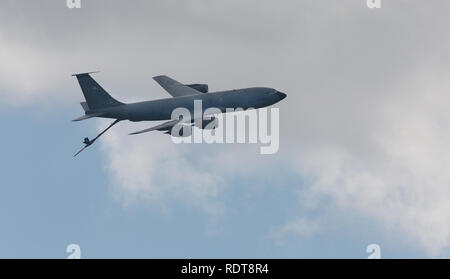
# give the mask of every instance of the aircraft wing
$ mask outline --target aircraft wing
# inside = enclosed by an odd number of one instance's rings
[[[170,77],[164,75],[160,75],[162,76],[157,76],[152,78],[161,86],[171,95],[174,97],[178,97],[192,95],[202,94],[202,92],[198,91],[193,88],[190,87],[170,78]]]
[[[156,130],[161,131],[169,130],[178,123],[181,121],[179,120],[173,120],[166,122],[148,129],[143,130],[132,133],[129,135],[134,135],[148,132]]]

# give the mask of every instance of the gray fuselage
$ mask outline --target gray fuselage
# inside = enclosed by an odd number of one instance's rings
[[[193,113],[194,109],[194,101],[198,100],[202,100],[202,109],[205,110],[209,108],[216,108],[225,113],[227,109],[233,109],[242,108],[242,109],[267,107],[280,101],[287,95],[271,88],[261,87],[250,88],[209,93],[170,98],[126,104],[122,104],[107,108],[89,111],[88,113],[107,112],[100,117],[107,118],[112,118],[121,120],[140,121],[148,121],[171,120],[173,110],[180,108],[184,108]]]

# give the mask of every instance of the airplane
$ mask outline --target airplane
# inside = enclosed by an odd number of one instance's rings
[[[86,137],[83,142],[86,145],[74,155],[74,157],[90,146],[102,135],[113,126],[119,122],[124,120],[128,120],[133,122],[144,121],[154,121],[169,120],[169,121],[151,128],[129,134],[134,135],[156,130],[169,134],[173,127],[178,124],[195,125],[195,121],[190,121],[190,123],[182,123],[183,119],[171,119],[173,110],[177,108],[186,108],[193,114],[195,100],[201,100],[204,109],[213,108],[218,108],[222,113],[226,113],[227,108],[240,108],[244,109],[252,108],[256,109],[266,107],[274,104],[284,99],[287,95],[274,89],[265,87],[256,87],[214,92],[208,92],[208,84],[183,84],[163,74],[152,78],[173,97],[156,100],[132,103],[123,103],[115,99],[104,90],[91,76],[94,72],[86,72],[88,73],[73,74],[77,79],[86,101],[80,103],[86,114],[72,121],[80,121],[92,118],[108,118],[116,120],[92,140]],[[203,120],[201,130],[216,119],[212,118],[207,120]]]

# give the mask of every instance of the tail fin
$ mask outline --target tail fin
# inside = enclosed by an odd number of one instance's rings
[[[84,106],[82,103],[83,109],[89,108],[87,109],[91,110],[105,108],[119,105],[123,104],[112,97],[107,93],[89,74],[91,73],[83,73],[81,74],[75,74],[72,76],[76,76],[86,100],[86,104]]]
[[[89,111],[90,109],[87,103],[88,102],[80,102],[80,104],[85,112]]]

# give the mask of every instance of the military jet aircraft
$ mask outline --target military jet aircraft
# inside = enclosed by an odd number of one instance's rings
[[[106,92],[90,75],[95,72],[86,73],[74,74],[78,81],[85,98],[85,102],[80,103],[86,114],[72,121],[80,121],[95,117],[115,119],[115,121],[93,139],[85,138],[83,142],[85,145],[74,157],[91,145],[110,128],[122,120],[127,120],[135,122],[140,121],[154,121],[169,120],[169,121],[151,128],[133,133],[131,135],[139,134],[156,130],[170,134],[171,129],[183,120],[181,119],[171,119],[173,110],[177,108],[185,108],[193,113],[195,100],[201,100],[204,109],[213,108],[217,108],[224,114],[227,108],[237,109],[260,108],[269,106],[283,100],[287,95],[274,89],[265,87],[257,87],[208,93],[208,84],[183,84],[169,77],[163,75],[152,78],[169,93],[173,97],[163,99],[125,104],[115,99]],[[206,125],[215,119],[203,120],[201,128],[205,128]],[[195,121],[190,121],[189,125],[194,125]]]

